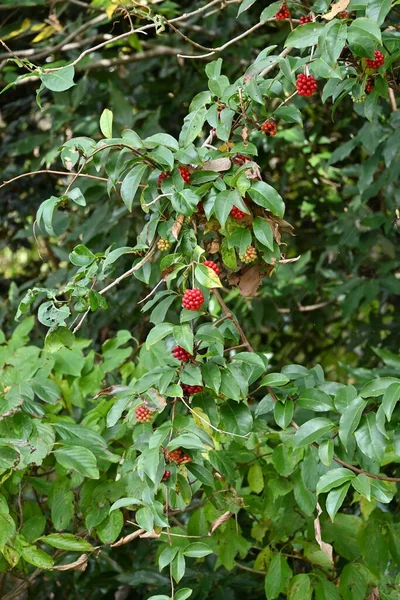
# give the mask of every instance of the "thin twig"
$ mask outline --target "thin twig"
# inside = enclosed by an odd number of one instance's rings
[[[64,171],[59,171],[46,169],[36,171],[24,173],[4,182],[0,185],[0,189],[20,179],[25,177],[30,176],[41,174],[47,174],[62,175],[72,177],[76,175],[79,177],[85,177],[91,179],[103,181],[108,181],[108,178],[86,174],[80,173],[77,174],[75,173]]]
[[[211,424],[211,423],[202,417],[191,408],[182,397],[181,399],[182,403],[187,407],[189,411],[209,427],[214,430],[222,434],[224,434],[240,438],[246,438],[251,434],[241,435],[237,434],[223,430],[219,429]]]

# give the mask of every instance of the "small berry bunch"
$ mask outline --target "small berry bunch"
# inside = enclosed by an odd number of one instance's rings
[[[250,160],[249,158],[243,155],[239,154],[234,158],[233,157],[232,162],[235,164],[239,166],[243,166],[242,165]]]
[[[368,68],[373,69],[377,69],[384,64],[385,60],[383,53],[376,49],[375,54],[375,59],[373,60],[369,59],[366,59],[366,64]]]
[[[239,257],[242,262],[246,264],[250,264],[251,263],[256,259],[257,255],[256,249],[252,246],[248,246],[245,252]]]
[[[169,177],[170,177],[171,173],[169,172],[162,172],[158,177],[158,179],[157,184],[160,189],[161,185],[161,184],[163,180]]]
[[[371,93],[374,89],[374,82],[372,78],[368,78],[365,86],[365,90],[366,94],[367,94]]]
[[[169,470],[166,470],[163,475],[162,480],[163,481],[168,481],[169,477],[170,479],[171,473]]]
[[[171,245],[171,244],[167,239],[163,238],[161,238],[157,243],[157,248],[161,251],[166,251],[170,249]]]
[[[204,390],[203,386],[197,385],[193,385],[181,384],[182,389],[185,396],[190,396],[195,394],[200,393]]]
[[[247,214],[235,206],[233,206],[230,212],[230,215],[234,218],[238,220],[240,220],[247,216]]]
[[[182,305],[185,309],[195,311],[200,309],[204,301],[204,296],[202,292],[197,288],[192,288],[194,289],[189,289],[185,291],[182,301]]]
[[[142,404],[142,405],[138,406],[135,412],[135,416],[137,420],[138,421],[142,423],[148,423],[152,421],[152,415],[151,411]]]
[[[179,346],[174,346],[173,351],[173,357],[182,362],[188,362],[193,359],[193,356],[187,351],[183,348]]]
[[[218,277],[219,273],[220,275],[220,270],[219,266],[213,261],[207,260],[202,264],[207,267],[212,269]]]
[[[278,20],[284,20],[290,17],[290,12],[286,5],[287,4],[282,4],[280,8],[276,14],[275,13],[275,18]]]
[[[190,176],[191,174],[188,168],[186,167],[179,166],[178,168],[180,172],[181,176],[185,183],[189,184],[190,182]]]
[[[362,94],[361,96],[357,97],[356,97],[351,94],[352,101],[355,103],[362,103],[364,102],[366,98],[366,94]]]
[[[347,11],[343,11],[339,12],[338,15],[337,15],[339,19],[348,19],[350,17],[350,13]]]
[[[178,448],[178,449],[171,451],[171,452],[166,449],[164,453],[165,457],[165,459],[169,462],[175,462],[179,464],[192,461],[191,460],[191,459],[187,454],[183,453],[182,449]]]
[[[312,75],[307,76],[306,74],[299,74],[296,81],[296,88],[300,96],[311,97],[317,90],[317,83],[315,79]]]
[[[267,135],[270,136],[275,136],[277,132],[277,127],[275,122],[270,120],[267,120],[262,124],[260,129]]]
[[[312,17],[309,15],[305,16],[300,17],[299,21],[299,25],[302,25],[307,23],[311,23],[312,21]]]

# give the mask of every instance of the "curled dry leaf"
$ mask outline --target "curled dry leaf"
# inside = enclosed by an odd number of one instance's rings
[[[286,264],[296,262],[301,258],[301,255],[298,256],[294,258],[287,259],[285,258],[281,258],[279,261],[280,264]]]
[[[210,244],[209,243],[208,251],[211,255],[212,254],[219,252],[220,248],[220,244],[219,240],[212,240]]]
[[[126,544],[130,542],[134,539],[141,536],[141,534],[145,533],[145,529],[139,529],[126,536],[121,538],[112,544],[111,543],[111,547],[118,547]]]
[[[261,271],[259,266],[251,266],[243,269],[238,273],[232,274],[229,279],[229,283],[232,285],[237,285],[239,289],[240,293],[243,297],[250,297],[254,296],[264,276],[265,275],[261,275]]]
[[[131,388],[127,387],[128,386],[114,385],[116,386],[111,386],[100,391],[99,393],[94,396],[94,399],[96,399],[103,396],[110,396],[115,395],[118,393],[127,392],[125,391],[130,391]]]
[[[219,172],[226,171],[230,169],[231,167],[231,162],[229,158],[225,157],[224,158],[220,158],[204,162],[201,170],[209,170]]]
[[[350,2],[350,0],[338,0],[338,2],[334,3],[331,5],[332,7],[330,11],[324,15],[321,16],[326,20],[331,20],[339,13],[345,10],[348,6]]]
[[[246,175],[247,179],[252,180],[260,180],[262,179],[260,170],[258,166],[259,165],[253,164],[254,165],[250,168],[246,170]]]
[[[139,536],[141,539],[144,538],[156,539],[160,538],[161,534],[153,531],[154,532],[147,532],[143,533]]]
[[[226,512],[222,514],[222,515],[212,522],[210,530],[210,534],[211,534],[225,522],[229,520],[232,515],[233,514],[229,511]]]
[[[178,240],[179,236],[182,226],[185,217],[183,215],[179,215],[177,219],[174,223],[172,227],[172,234],[175,240]]]
[[[154,388],[150,388],[147,392],[148,397],[145,401],[146,405],[152,412],[157,411],[162,411],[166,407],[167,403],[166,399]]]
[[[318,513],[314,521],[314,526],[315,538],[323,553],[333,562],[333,548],[330,544],[326,543],[322,540],[321,533],[321,527],[319,518],[322,513],[321,507],[319,503],[316,504]]]
[[[381,596],[380,595],[379,589],[376,587],[374,588],[373,588],[369,596],[368,595],[368,600],[380,600]]]
[[[53,570],[64,571],[75,570],[80,571],[84,571],[87,567],[88,555],[86,554],[82,554],[77,560],[71,563],[61,565],[53,567]]]
[[[245,148],[247,146],[248,138],[248,130],[247,126],[245,126],[242,128],[241,135],[242,138],[243,140]]]

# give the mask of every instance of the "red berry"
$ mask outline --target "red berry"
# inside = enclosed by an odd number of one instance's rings
[[[312,75],[299,74],[296,81],[296,88],[299,94],[299,95],[308,97],[313,95],[317,90],[317,83],[315,79]]]
[[[185,292],[182,300],[182,304],[185,309],[195,311],[200,309],[204,301],[204,296],[202,292],[197,288],[192,288],[194,289],[189,289]]]
[[[234,219],[240,220],[247,216],[247,214],[235,206],[233,206],[230,212],[230,213]]]
[[[283,4],[275,15],[275,18],[278,20],[284,20],[290,17],[290,12],[286,5],[284,4]]]
[[[203,264],[207,267],[211,268],[216,274],[217,275],[219,275],[220,271],[220,269],[218,265],[214,262],[209,260],[205,260]]]
[[[235,158],[232,159],[232,162],[237,165],[242,166],[242,165],[250,160],[249,158],[243,155],[238,154]]]
[[[367,67],[371,69],[377,69],[384,64],[385,60],[383,53],[376,49],[375,54],[375,60],[367,59],[366,62]]]
[[[350,17],[350,13],[347,11],[343,11],[339,12],[338,15],[337,15],[339,19],[348,19]]]
[[[178,449],[171,451],[165,450],[164,454],[165,458],[168,462],[179,462],[180,459],[182,454],[182,450],[179,447]]]
[[[300,17],[299,21],[299,25],[300,25],[312,22],[312,17],[309,15],[305,16]]]
[[[187,462],[191,462],[192,459],[186,454],[184,454],[178,461],[179,464],[182,464]]]
[[[142,405],[138,406],[135,412],[135,416],[137,420],[138,421],[142,423],[151,422],[152,420],[152,415],[151,411],[142,404]]]
[[[185,183],[189,184],[190,182],[190,176],[191,174],[188,168],[186,167],[179,166],[178,168],[180,172],[181,176]]]
[[[203,386],[195,385],[193,386],[185,384],[181,384],[181,386],[183,390],[185,396],[190,396],[195,394],[200,393],[204,390]]]
[[[277,132],[277,127],[275,122],[270,120],[267,120],[262,124],[260,129],[269,136],[275,136]]]
[[[158,187],[161,187],[161,182],[162,184],[163,179],[167,178],[172,174],[169,172],[163,172],[159,175],[157,183]]]
[[[162,481],[166,481],[170,478],[171,474],[172,473],[168,470],[166,470],[163,475],[162,480]]]
[[[173,357],[182,362],[189,362],[193,357],[190,353],[181,347],[176,345],[173,349]]]
[[[368,94],[372,92],[374,88],[374,82],[372,78],[368,78],[368,79],[365,86],[365,92]]]

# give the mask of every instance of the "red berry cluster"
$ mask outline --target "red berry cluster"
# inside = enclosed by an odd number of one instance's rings
[[[384,64],[385,60],[383,53],[376,49],[375,54],[375,58],[374,60],[368,59],[366,60],[366,64],[368,68],[373,69],[377,69]]]
[[[269,136],[275,136],[277,132],[277,127],[275,122],[270,120],[267,120],[262,124],[260,129]]]
[[[242,165],[250,160],[249,158],[243,155],[239,154],[234,158],[233,157],[232,162],[235,164],[239,166],[243,166]]]
[[[195,385],[180,384],[183,390],[185,396],[190,396],[195,394],[200,393],[204,390],[203,386]]]
[[[166,470],[163,475],[162,480],[162,481],[166,481],[170,478],[171,474],[172,473],[168,470]]]
[[[300,25],[312,22],[312,17],[309,15],[305,16],[300,17],[299,21],[299,25]]]
[[[284,20],[290,17],[290,12],[286,5],[287,4],[283,4],[275,15],[275,18],[278,20]]]
[[[194,289],[189,289],[185,291],[182,301],[182,304],[185,309],[195,311],[200,309],[204,301],[204,296],[202,292],[197,288],[192,288]]]
[[[165,457],[165,459],[169,462],[175,462],[179,464],[186,463],[184,462],[189,462],[192,460],[187,454],[183,453],[182,449],[178,448],[178,449],[171,451],[171,452],[166,449],[164,453]]]
[[[317,90],[317,83],[315,79],[312,75],[299,74],[296,81],[296,88],[299,94],[299,95],[307,97],[312,96]]]
[[[235,206],[233,206],[230,212],[230,215],[234,218],[238,220],[240,220],[247,216],[245,212],[241,211],[240,209]]]
[[[372,78],[368,78],[368,79],[365,86],[365,92],[368,94],[372,92],[374,88],[374,82]]]
[[[220,269],[218,265],[214,262],[209,260],[207,260],[203,262],[204,266],[211,268],[216,274],[217,275],[219,275],[220,271]]]
[[[186,167],[179,166],[178,168],[180,172],[182,178],[188,185],[190,182],[190,176],[191,174],[188,168]]]
[[[142,405],[138,406],[135,412],[135,416],[137,420],[138,421],[142,423],[151,422],[152,420],[152,415],[151,411],[142,404]]]
[[[338,15],[337,15],[339,19],[348,19],[350,17],[350,13],[347,11],[343,11],[339,12]]]
[[[193,357],[190,353],[183,348],[179,346],[175,346],[173,349],[173,357],[182,362],[189,362]]]
[[[164,179],[168,178],[171,174],[170,172],[163,172],[159,175],[157,183],[158,187],[161,187],[161,184]]]

